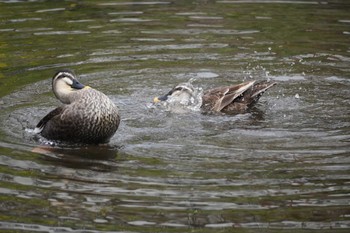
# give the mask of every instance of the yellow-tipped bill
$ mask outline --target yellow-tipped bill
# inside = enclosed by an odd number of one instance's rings
[[[160,102],[159,98],[157,97],[156,96],[153,100],[154,103],[156,103]]]

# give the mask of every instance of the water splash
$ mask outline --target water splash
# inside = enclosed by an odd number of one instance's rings
[[[196,77],[192,77],[189,81],[186,82],[181,84],[183,86],[189,87],[189,89],[193,90],[192,92],[185,95],[173,96],[169,96],[167,100],[165,101],[161,101],[154,106],[158,106],[166,111],[176,113],[184,113],[192,111],[199,112],[202,104],[202,101],[203,89],[199,87],[192,86],[192,82],[196,81]]]

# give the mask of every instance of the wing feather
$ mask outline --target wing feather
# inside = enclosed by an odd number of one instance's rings
[[[62,113],[63,111],[63,107],[58,107],[50,112],[44,117],[42,118],[36,126],[34,130],[35,133],[40,133],[44,128],[47,123],[48,122],[54,117]]]
[[[254,85],[255,81],[249,81],[251,82],[246,82],[239,85],[238,85],[227,87],[226,91],[224,92],[222,97],[215,105],[213,110],[216,111],[220,112],[221,110],[230,104],[238,97]]]

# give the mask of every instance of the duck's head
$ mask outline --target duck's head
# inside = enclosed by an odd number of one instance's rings
[[[55,95],[62,103],[69,104],[71,103],[75,96],[74,93],[81,90],[89,87],[82,84],[77,80],[76,76],[73,71],[69,70],[65,69],[67,70],[61,70],[56,73],[53,77],[52,81],[52,85],[53,91]]]
[[[171,89],[168,93],[164,95],[159,97],[156,97],[152,100],[156,103],[163,101],[167,101],[170,99],[176,99],[179,101],[185,101],[190,98],[193,97],[195,91],[192,85],[188,83],[184,83],[180,84]]]
[[[174,110],[174,108],[182,107],[189,108],[194,108],[198,105],[199,107],[201,103],[201,90],[197,88],[194,88],[192,84],[188,82],[186,83],[182,83],[178,85],[173,88],[166,94],[162,96],[156,97],[152,100],[155,104],[160,103],[162,103],[170,108],[173,108],[169,110]]]

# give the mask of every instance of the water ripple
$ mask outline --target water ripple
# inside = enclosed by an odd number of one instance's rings
[[[218,1],[217,2],[217,3],[232,4],[244,4],[248,3],[253,4],[259,4],[263,3],[270,4],[308,4],[314,5],[321,4],[320,2],[314,1],[297,1],[279,0],[242,0],[244,1],[236,0],[220,1],[222,0]]]
[[[84,34],[88,34],[91,32],[89,31],[77,30],[73,31],[75,30],[71,31],[56,31],[40,32],[36,32],[33,34],[37,36],[46,35],[75,35]]]
[[[191,1],[187,2],[151,1],[112,1],[100,2],[92,0],[88,2],[74,2],[8,1],[16,4],[2,4],[3,11],[1,28],[5,61],[0,62],[2,69],[0,89],[9,93],[0,98],[0,199],[0,228],[4,231],[73,232],[141,232],[232,231],[232,226],[238,231],[271,231],[282,232],[324,230],[345,231],[350,228],[349,203],[350,194],[349,119],[349,62],[347,36],[348,19],[342,3],[306,1]],[[74,68],[81,82],[102,91],[119,107],[122,118],[120,127],[108,145],[92,146],[53,142],[34,134],[32,129],[44,115],[61,104],[51,91],[51,78],[56,68]],[[153,98],[167,93],[176,84],[190,81],[200,91],[252,80],[271,80],[278,83],[262,96],[258,104],[245,113],[232,116],[203,114],[199,111],[176,113],[158,107],[152,103]]]
[[[185,35],[197,35],[210,33],[214,34],[227,35],[243,35],[259,33],[261,31],[257,30],[237,30],[219,29],[176,29],[172,30],[159,30],[161,31],[153,30],[147,30],[141,31],[141,33],[146,34],[166,34]]]
[[[148,1],[144,2],[120,2],[104,3],[100,3],[97,5],[106,6],[112,6],[129,5],[164,5],[171,4],[171,2],[161,1],[158,2],[154,1]]]
[[[66,8],[50,8],[52,9],[47,9],[37,10],[36,13],[45,13],[49,12],[62,11],[66,10]]]

